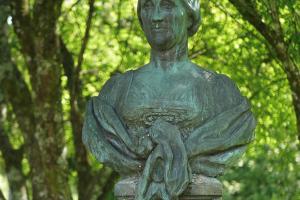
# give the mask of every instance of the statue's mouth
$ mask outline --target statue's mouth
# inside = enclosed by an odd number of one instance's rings
[[[157,32],[161,32],[165,30],[162,28],[153,28],[152,31]]]
[[[165,27],[161,26],[163,25],[157,24],[153,24],[152,26],[152,30],[157,31],[161,31],[165,30]]]

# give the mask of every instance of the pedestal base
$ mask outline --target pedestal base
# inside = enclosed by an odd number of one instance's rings
[[[208,177],[201,175],[194,175],[192,179],[192,181],[185,192],[181,195],[179,199],[182,200],[221,200],[222,198],[222,185],[218,179],[214,178]],[[138,177],[132,177],[121,180],[117,183],[114,190],[115,196],[118,200],[134,200],[135,194],[135,189],[138,182]]]

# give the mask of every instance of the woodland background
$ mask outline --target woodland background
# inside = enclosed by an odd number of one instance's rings
[[[95,161],[81,143],[81,131],[86,101],[92,96],[97,94],[106,80],[113,74],[136,68],[149,60],[149,48],[138,22],[136,14],[136,0],[0,0],[0,199],[25,200],[29,199],[36,200],[104,200],[113,199],[112,188],[118,177],[117,173]],[[300,194],[300,58],[300,0],[201,0],[202,24],[198,33],[190,39],[189,46],[192,60],[202,66],[230,76],[237,84],[243,94],[249,98],[258,122],[255,142],[251,145],[242,160],[222,177],[225,193],[225,199],[258,200],[300,200]]]

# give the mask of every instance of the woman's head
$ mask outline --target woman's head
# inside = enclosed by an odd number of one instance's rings
[[[200,5],[200,0],[177,0],[180,1],[185,9],[186,13],[187,13],[189,22],[189,26],[187,31],[189,36],[190,36],[194,35],[197,31],[199,27],[201,22]],[[142,3],[145,3],[145,0],[138,0],[137,11],[139,21],[142,27],[143,27],[143,23],[141,15],[142,5]],[[158,0],[161,1],[163,0]],[[153,0],[149,0],[151,1]],[[171,0],[173,1],[175,0]]]

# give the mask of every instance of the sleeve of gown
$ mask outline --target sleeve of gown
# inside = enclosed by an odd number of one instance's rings
[[[89,101],[87,105],[84,125],[83,130],[83,141],[85,145],[99,161],[111,167],[121,173],[126,173],[135,172],[140,169],[142,164],[137,158],[135,154],[129,148],[132,144],[129,136],[115,110],[115,107],[118,96],[118,92],[123,90],[120,86],[125,86],[127,82],[126,80],[121,81],[121,76],[119,75],[111,78],[104,86],[98,97],[94,97]]]
[[[247,144],[249,144],[253,139],[253,135],[256,122],[250,110],[250,106],[248,102],[240,93],[238,89],[232,81],[224,75],[216,75],[212,88],[212,106],[216,115],[206,122],[206,123],[195,129],[187,139],[185,143],[187,153],[190,159],[190,164],[194,173],[200,173],[209,176],[217,176],[222,174],[226,165],[230,165],[240,157],[244,153]]]

